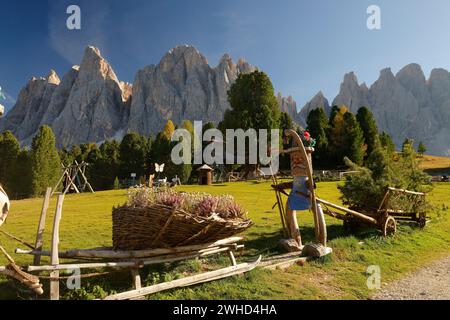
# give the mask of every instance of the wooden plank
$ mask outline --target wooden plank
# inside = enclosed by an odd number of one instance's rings
[[[170,248],[162,248],[143,250],[117,251],[111,250],[100,250],[96,249],[90,250],[81,250],[77,249],[58,253],[60,258],[93,258],[116,259],[149,258],[150,257],[159,256],[196,251],[209,250],[222,247],[236,246],[236,243],[242,241],[244,237],[232,237],[207,244],[194,245]],[[35,255],[37,254],[45,256],[51,256],[50,252],[46,251],[37,252],[35,251],[16,249],[16,254],[30,254]]]
[[[261,255],[254,263],[246,263],[221,269],[192,276],[184,278],[139,289],[140,290],[134,290],[113,295],[106,297],[105,300],[123,300],[132,299],[175,288],[184,287],[188,286],[212,281],[232,276],[250,271],[257,267],[261,260]]]
[[[293,258],[286,260],[267,265],[263,267],[263,269],[270,270],[282,269],[286,269],[296,264],[298,265],[302,265],[309,260],[308,259],[307,257],[296,257],[298,258]]]
[[[38,271],[70,270],[77,268],[81,269],[92,268],[124,268],[135,267],[141,265],[148,265],[180,261],[188,259],[192,259],[198,257],[204,257],[210,255],[228,251],[231,249],[228,247],[221,248],[207,251],[200,253],[186,253],[182,254],[172,255],[161,257],[155,257],[147,259],[131,261],[107,262],[82,263],[76,264],[63,264],[36,266],[27,266],[27,272]]]
[[[51,263],[54,267],[59,265],[58,245],[59,247],[59,231],[60,223],[62,212],[62,208],[64,200],[64,195],[59,195],[57,201],[56,209],[53,226],[52,240],[51,253]],[[59,300],[59,270],[55,269],[50,273],[50,277],[55,279],[50,279],[50,300]]]
[[[378,224],[377,220],[373,218],[363,214],[335,204],[319,198],[317,198],[317,201],[333,208],[344,211],[345,212],[357,217],[361,219],[376,225]]]
[[[52,189],[50,186],[46,191],[43,204],[41,211],[38,227],[37,232],[35,244],[35,251],[40,252],[38,251],[42,251],[43,243],[43,236],[45,228],[46,214],[49,206],[51,194],[52,194]],[[39,255],[35,255],[33,260],[33,264],[36,265],[40,265],[41,256]]]

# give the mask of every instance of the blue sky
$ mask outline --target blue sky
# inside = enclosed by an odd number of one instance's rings
[[[270,75],[276,90],[294,97],[301,107],[320,89],[331,101],[337,93],[344,74],[353,70],[361,81],[372,85],[382,68],[389,67],[395,72],[412,61],[421,64],[427,77],[432,68],[439,67],[450,69],[450,43],[448,36],[450,29],[450,0],[421,1],[417,0],[315,0],[229,0],[225,1],[203,0],[89,0],[48,0],[21,0],[1,1],[0,17],[1,53],[0,58],[0,85],[11,99],[6,105],[10,107],[20,90],[31,76],[45,76],[52,67],[62,76],[74,64],[79,64],[85,46],[91,44],[99,47],[121,80],[132,82],[137,70],[149,64],[158,63],[165,52],[178,44],[193,44],[204,54],[212,65],[216,65],[223,53],[228,52],[235,60],[242,57]],[[66,9],[71,4],[80,5],[82,12],[82,31],[69,31],[66,27]],[[381,30],[372,31],[366,28],[367,7],[374,4],[381,8]]]

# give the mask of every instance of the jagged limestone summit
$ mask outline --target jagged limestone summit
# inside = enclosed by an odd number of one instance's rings
[[[222,120],[225,110],[230,108],[227,98],[227,92],[240,73],[248,73],[257,69],[241,59],[234,63],[228,54],[224,55],[216,67],[211,67],[205,57],[192,46],[183,45],[170,50],[157,65],[150,65],[138,71],[133,84],[124,83],[119,80],[110,65],[101,55],[98,49],[90,46],[86,49],[80,66],[75,66],[60,79],[53,69],[46,78],[32,78],[20,93],[15,106],[0,123],[0,131],[11,130],[23,144],[30,144],[32,138],[40,126],[45,124],[51,126],[55,133],[59,147],[88,142],[98,142],[113,138],[120,138],[127,132],[136,132],[147,135],[154,134],[161,130],[168,119],[180,124],[184,119],[218,122]],[[279,95],[280,106],[288,110],[297,110],[292,98],[285,98]]]
[[[193,46],[183,45],[168,51],[157,65],[149,65],[138,71],[132,84],[120,81],[111,66],[101,55],[98,49],[91,46],[86,49],[80,66],[73,66],[61,79],[53,69],[46,77],[38,78],[33,77],[21,91],[14,107],[0,122],[0,131],[11,130],[18,138],[22,145],[28,145],[40,126],[46,124],[51,126],[57,138],[58,147],[87,142],[99,142],[113,138],[120,139],[126,133],[132,131],[147,135],[154,134],[161,130],[168,119],[180,124],[184,119],[220,122],[226,109],[230,108],[227,98],[227,91],[240,73],[252,72],[256,68],[242,59],[235,63],[228,54],[223,55],[216,67],[210,66],[206,58]],[[389,133],[399,147],[406,137],[425,142],[429,153],[437,155],[450,155],[450,73],[443,69],[433,69],[428,80],[419,65],[411,63],[394,75],[389,68],[382,70],[377,81],[369,87],[364,83],[360,85],[353,71],[345,75],[338,94],[331,104],[320,90],[299,112],[293,97],[276,96],[281,110],[288,113],[295,122],[305,127],[308,112],[322,106],[328,114],[332,105],[346,105],[352,113],[362,106],[367,106],[374,114],[380,129]]]

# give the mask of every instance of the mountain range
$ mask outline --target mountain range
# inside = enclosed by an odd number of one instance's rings
[[[240,73],[252,72],[257,69],[241,58],[235,63],[228,54],[224,54],[216,67],[210,66],[206,58],[193,46],[183,45],[168,51],[157,65],[149,65],[138,71],[132,84],[120,81],[111,66],[101,55],[98,48],[87,46],[80,66],[73,66],[61,79],[53,69],[46,77],[32,78],[20,92],[15,105],[0,122],[0,131],[11,130],[23,145],[29,145],[39,126],[46,124],[52,127],[59,147],[88,142],[99,142],[113,138],[120,139],[125,133],[133,131],[147,135],[154,134],[161,130],[168,119],[180,124],[183,119],[220,122],[226,109],[230,108],[227,98],[227,92]],[[443,69],[433,69],[428,80],[419,65],[411,63],[394,75],[389,68],[382,70],[378,79],[369,88],[365,83],[360,84],[355,74],[351,72],[345,75],[338,94],[331,104],[320,91],[298,111],[297,104],[292,97],[276,96],[281,110],[288,113],[296,123],[305,126],[308,113],[313,109],[321,107],[329,113],[332,105],[346,105],[352,113],[362,106],[367,106],[374,114],[380,130],[388,132],[399,147],[407,136],[418,142],[423,141],[431,154],[450,155],[450,73]]]
[[[330,106],[338,106],[345,105],[351,112],[356,113],[361,106],[367,106],[373,113],[380,131],[385,131],[391,135],[396,145],[400,147],[406,138],[414,139],[416,147],[421,140],[426,146],[429,154],[450,156],[450,73],[443,69],[433,69],[427,80],[419,64],[412,63],[406,66],[394,75],[389,67],[381,71],[378,79],[369,87],[364,83],[359,84],[356,75],[352,72],[345,75],[338,94],[330,104],[320,91],[297,115],[293,115],[299,123],[304,124],[308,113],[313,108],[322,107],[329,112]]]

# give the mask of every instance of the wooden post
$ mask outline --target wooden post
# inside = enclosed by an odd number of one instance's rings
[[[141,278],[139,272],[139,268],[133,268],[131,269],[132,281],[132,289],[135,290],[141,289]]]
[[[52,192],[52,188],[48,187],[46,191],[44,200],[42,208],[39,222],[37,232],[35,244],[35,250],[40,252],[41,250],[42,252],[43,240],[43,235],[45,228],[46,215],[49,205],[50,199]],[[39,255],[35,255],[34,257],[33,264],[37,266],[38,265],[40,265],[41,256]]]
[[[57,201],[56,210],[54,219],[52,239],[51,254],[51,265],[59,265],[58,245],[59,247],[59,229],[62,212],[62,208],[64,200],[64,195],[59,195]],[[50,273],[51,280],[50,281],[50,300],[59,300],[59,270],[55,270]]]
[[[229,253],[228,254],[231,262],[233,266],[236,266],[237,264],[235,257],[232,250],[231,250],[227,252]]]
[[[69,183],[68,184],[66,188],[63,192],[63,194],[66,194],[69,190],[71,185],[72,186],[73,186],[75,191],[79,194],[80,192],[77,187],[74,181],[77,175],[77,171],[76,170],[74,174],[73,172],[73,168],[71,168],[70,173],[67,175]]]
[[[85,175],[85,168],[87,164],[84,162],[83,162],[79,165],[77,161],[75,159],[75,164],[77,165],[77,169],[81,174],[85,182],[85,183],[88,187],[91,193],[95,193],[93,189],[86,176]],[[83,170],[81,170],[81,165],[83,168]]]
[[[63,172],[62,175],[53,189],[53,192],[52,190],[51,196],[53,196],[54,192],[56,192],[59,186],[62,182],[65,177],[66,177],[67,169],[61,164]]]
[[[139,272],[139,267],[133,267],[132,269],[131,267],[132,285],[132,290],[140,290],[142,287],[141,278]],[[145,300],[145,297],[135,297],[135,298],[131,300]]]

